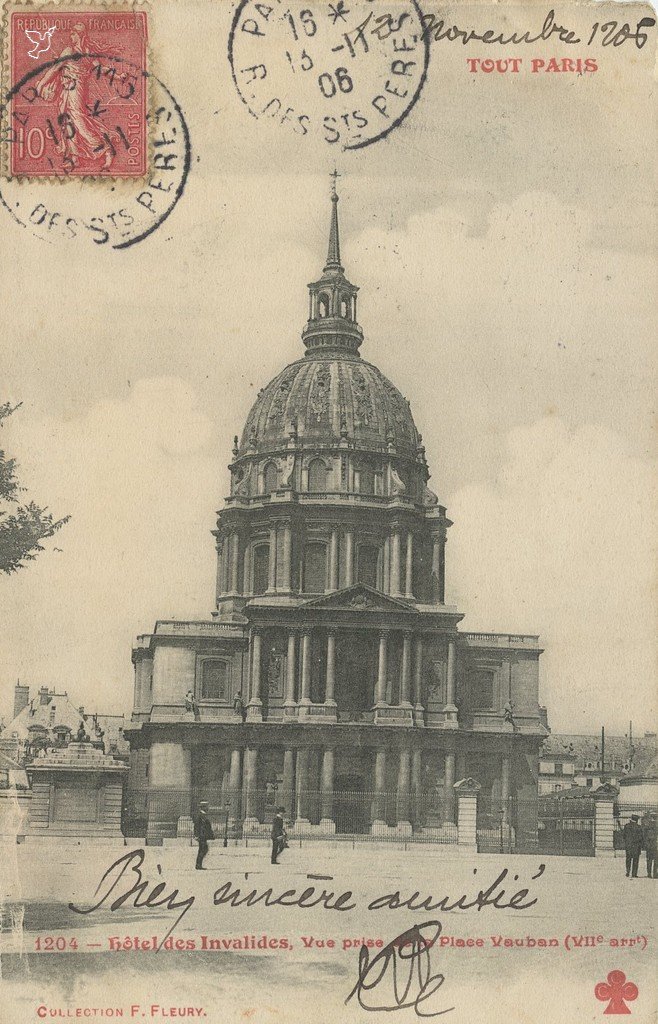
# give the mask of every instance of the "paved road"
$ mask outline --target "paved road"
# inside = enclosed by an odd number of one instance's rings
[[[454,1024],[573,1024],[611,1019],[593,989],[613,971],[623,971],[639,992],[626,1003],[636,1024],[656,1021],[655,953],[656,881],[644,878],[626,880],[621,860],[459,854],[454,848],[413,848],[407,851],[368,846],[332,848],[314,843],[286,850],[279,866],[270,866],[267,846],[226,849],[212,843],[204,873],[193,870],[195,851],[188,847],[133,849],[52,844],[8,848],[3,855],[3,999],[11,1024],[35,1024],[40,1020],[101,1019],[121,1009],[124,1019],[170,1021],[199,1018],[181,1010],[200,1009],[207,1024],[309,1024],[362,1024],[375,1020],[406,1024],[432,1014]],[[362,990],[344,1005],[359,976],[359,949],[369,944]],[[64,951],[45,951],[49,936],[67,944]],[[155,951],[169,931],[178,948]],[[89,915],[72,912],[67,903],[86,909],[102,901]],[[384,1012],[399,1002],[414,1004]]]

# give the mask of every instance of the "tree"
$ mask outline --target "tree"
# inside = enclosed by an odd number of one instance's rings
[[[7,457],[5,451],[0,448],[0,572],[10,574],[25,566],[26,562],[34,560],[44,548],[41,542],[51,537],[70,519],[69,515],[57,520],[49,512],[32,501],[22,504],[19,496],[25,489],[21,487],[16,476],[17,464],[15,459]],[[21,406],[6,403],[0,406],[0,424]]]

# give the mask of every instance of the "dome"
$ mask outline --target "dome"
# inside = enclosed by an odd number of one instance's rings
[[[350,439],[358,448],[385,451],[392,445],[398,454],[417,459],[421,442],[408,402],[378,368],[354,354],[342,356],[323,356],[310,353],[285,368],[261,391],[247,418],[240,446],[240,455],[255,451],[272,450],[286,446],[292,434],[302,443],[338,444],[342,436]]]

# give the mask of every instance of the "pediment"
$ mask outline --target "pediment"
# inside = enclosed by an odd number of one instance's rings
[[[402,600],[392,598],[364,584],[357,584],[352,586],[318,598],[307,601],[300,607],[316,609],[377,612],[383,611],[390,612],[418,612],[414,606]]]

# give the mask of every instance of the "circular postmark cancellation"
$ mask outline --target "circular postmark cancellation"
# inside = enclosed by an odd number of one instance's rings
[[[148,237],[167,219],[183,194],[191,162],[189,132],[179,103],[160,79],[124,57],[86,52],[69,52],[34,66],[13,84],[0,103],[0,143],[3,159],[3,175],[0,181],[0,202],[15,221],[45,241],[82,242],[124,250]],[[142,136],[130,130],[131,123],[137,125],[141,109],[145,128]],[[60,103],[49,111],[50,87],[59,93]]]
[[[254,118],[271,120],[301,136],[313,135],[344,149],[359,149],[385,138],[405,119],[421,94],[429,63],[430,39],[423,29],[422,12],[415,0],[391,0],[390,5],[380,0],[339,0],[306,5],[285,0],[241,0],[235,13],[229,39],[228,53],[236,90]]]

